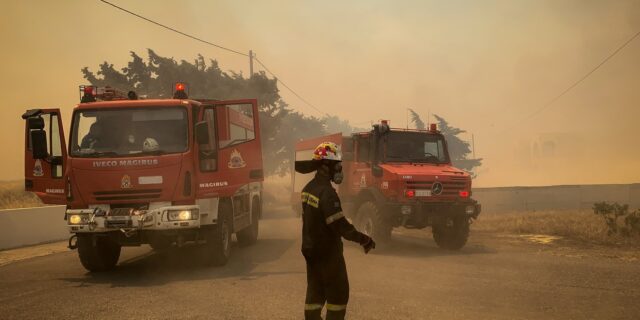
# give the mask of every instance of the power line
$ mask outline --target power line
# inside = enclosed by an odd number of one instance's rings
[[[239,51],[228,48],[205,40],[178,30],[174,28],[158,22],[131,11],[105,0],[98,0],[113,7],[124,12],[151,23],[184,36],[197,41],[231,52],[240,55],[251,58],[250,54],[246,54]],[[323,115],[328,115],[327,113],[322,111],[314,105],[309,102],[291,88],[283,81],[279,78],[272,72],[259,60],[253,55],[253,59],[257,62],[282,85],[298,98],[310,107],[316,111]]]
[[[616,49],[597,65],[583,76],[572,84],[566,89],[549,101],[544,105],[540,108],[535,111],[528,116],[518,121],[510,128],[505,130],[505,132],[516,126],[521,123],[530,119],[534,117],[543,111],[547,109],[566,94],[576,87],[590,76],[612,58],[616,55],[622,50],[637,37],[640,36],[640,31],[636,33],[620,46]]]
[[[184,36],[192,39],[227,51],[247,57],[250,55],[228,48],[222,46],[202,39],[188,34],[163,24],[150,19],[121,7],[108,1],[102,0],[98,0],[100,1],[122,11],[137,17],[151,23],[171,31],[175,32]]]
[[[322,111],[314,105],[309,102],[297,93],[292,89],[271,71],[256,57],[254,57],[255,61],[263,67],[265,71],[266,71],[293,94],[310,107],[312,108],[319,113],[323,115],[329,116],[329,114],[325,112]]]

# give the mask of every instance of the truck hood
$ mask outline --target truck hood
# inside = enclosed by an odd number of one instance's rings
[[[449,165],[441,165],[422,163],[401,163],[397,164],[379,164],[382,168],[390,173],[399,175],[400,176],[414,176],[418,177],[423,176],[436,176],[434,175],[442,176],[469,177],[469,174],[461,170]]]
[[[143,203],[172,200],[180,175],[183,158],[181,154],[168,155],[130,158],[73,158],[70,162],[72,169],[72,186],[75,195],[79,194],[85,204],[124,203]]]

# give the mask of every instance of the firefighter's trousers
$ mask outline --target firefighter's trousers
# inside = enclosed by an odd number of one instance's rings
[[[326,302],[327,313],[326,320],[344,319],[349,296],[349,285],[345,261],[342,252],[334,252],[334,253],[319,255],[311,255],[305,254],[307,266],[307,288],[305,306],[305,319],[310,320],[322,319],[321,316],[322,309]]]

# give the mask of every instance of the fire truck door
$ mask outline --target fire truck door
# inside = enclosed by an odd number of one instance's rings
[[[59,109],[36,109],[27,111],[22,117],[25,121],[25,147],[24,162],[25,190],[33,192],[46,204],[65,204],[66,200],[64,175],[67,162],[67,154],[63,126]]]
[[[371,172],[371,155],[372,157],[371,139],[369,135],[358,135],[354,137],[355,139],[355,158],[349,172],[350,175],[349,180],[351,182],[349,188],[352,190],[353,194],[358,194],[361,190],[372,186],[373,182]]]
[[[208,146],[200,146],[200,165],[198,197],[206,197],[213,194],[223,197],[229,197],[233,199],[234,215],[234,229],[239,230],[250,224],[251,215],[250,194],[255,185],[251,183],[263,181],[263,174],[261,146],[257,104],[256,99],[224,101],[209,102],[212,106],[205,106],[200,120],[215,124],[215,128],[211,133],[212,143]],[[203,147],[215,150],[216,158],[211,165],[204,165],[202,161],[211,162],[202,151]]]

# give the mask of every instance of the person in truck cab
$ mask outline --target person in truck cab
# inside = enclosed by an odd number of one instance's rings
[[[95,149],[97,143],[98,145],[102,136],[102,123],[97,121],[91,124],[89,132],[82,139],[80,147],[82,149]]]
[[[313,160],[295,162],[295,171],[302,173],[316,172],[315,176],[304,188],[301,195],[303,208],[302,253],[306,260],[307,272],[307,289],[305,303],[305,319],[321,319],[321,312],[326,302],[326,319],[344,319],[349,296],[349,284],[343,252],[342,238],[359,243],[367,254],[375,246],[375,242],[368,236],[356,230],[354,226],[346,220],[342,211],[340,200],[331,182],[339,184],[343,181],[341,158],[341,154],[336,143],[326,142],[319,145],[314,151]]]

